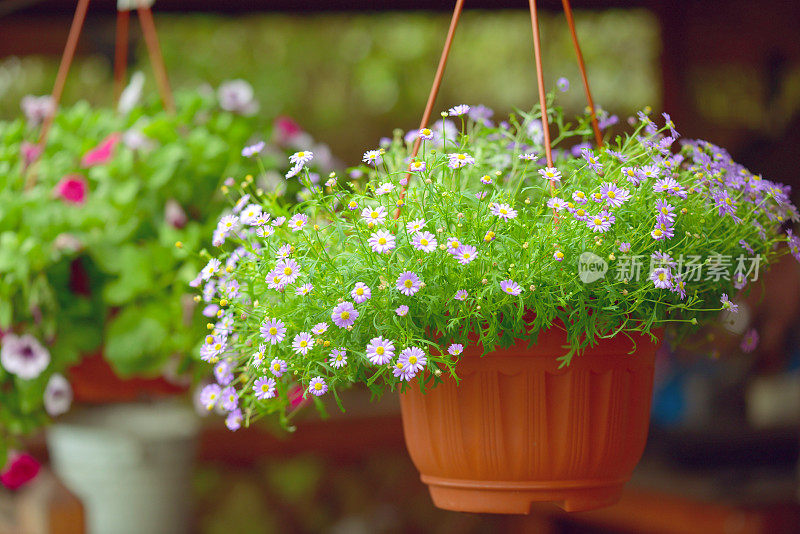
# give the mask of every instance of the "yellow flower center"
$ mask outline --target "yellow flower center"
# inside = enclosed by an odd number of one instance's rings
[[[276,327],[275,328],[274,326],[269,329],[269,334],[274,336],[275,335],[276,335],[278,331]]]
[[[349,319],[350,315],[350,312],[346,311],[342,311],[340,315],[341,319],[345,320]]]
[[[384,347],[382,346],[378,346],[375,350],[376,354],[381,355],[383,355],[385,351]]]
[[[269,390],[269,385],[267,384],[262,384],[261,388],[262,392],[268,392]]]
[[[578,209],[576,212],[577,215],[582,217],[583,216],[585,215],[585,210],[583,209]]]
[[[216,343],[214,346],[214,350],[221,350],[222,346],[220,343]]]
[[[426,246],[430,243],[429,242],[427,239],[423,238],[421,239],[420,240],[420,244],[424,246]]]
[[[659,273],[658,277],[660,281],[664,281],[666,277],[666,274],[664,272],[660,272],[662,273]]]
[[[410,288],[414,285],[413,284],[412,280],[408,279],[404,281],[404,285],[406,288]]]
[[[593,221],[593,223],[597,226],[603,225],[602,224],[602,219],[598,218],[595,218]]]
[[[417,363],[417,357],[415,356],[410,356],[408,360],[411,365],[412,363],[412,365]]]
[[[273,369],[276,371],[279,371],[280,369],[280,365],[276,363],[276,364],[273,365]]]
[[[654,234],[658,237],[662,236],[663,235],[663,231],[660,229],[655,229],[654,232]]]
[[[607,194],[609,198],[614,199],[616,196],[615,192],[613,191],[608,191]]]
[[[303,158],[305,156],[305,152],[298,152],[297,154],[298,158]]]
[[[300,347],[303,348],[307,347],[308,343],[307,341],[303,340],[300,343]]]
[[[378,243],[381,245],[385,245],[387,242],[386,238],[381,237],[380,239],[379,237]]]
[[[320,390],[322,389],[322,383],[318,382],[314,384],[314,389],[319,391]]]
[[[284,273],[287,277],[288,276],[292,274],[292,269],[289,267],[285,267],[284,269]]]

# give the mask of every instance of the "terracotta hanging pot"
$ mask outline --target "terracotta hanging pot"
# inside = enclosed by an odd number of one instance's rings
[[[643,452],[647,435],[652,392],[656,345],[644,336],[637,339],[636,352],[629,355],[634,343],[624,336],[602,341],[573,359],[570,366],[559,370],[557,357],[565,353],[566,335],[556,327],[540,334],[537,343],[529,348],[525,342],[481,356],[481,349],[474,345],[465,351],[458,365],[459,386],[451,378],[422,394],[416,384],[400,395],[404,432],[408,450],[437,507],[457,511],[485,513],[528,513],[532,502],[551,501],[567,511],[589,510],[616,503]]]
[[[183,394],[189,388],[169,382],[164,377],[146,378],[137,377],[120,379],[100,352],[89,356],[84,357],[79,364],[70,368],[68,372],[69,379],[73,392],[75,402],[87,404],[103,404],[149,400]]]

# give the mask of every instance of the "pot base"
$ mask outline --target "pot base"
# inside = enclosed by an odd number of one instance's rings
[[[453,511],[480,513],[529,514],[533,503],[544,502],[552,502],[567,512],[589,511],[615,504],[620,499],[625,481],[580,480],[536,483],[518,482],[459,480],[422,475],[421,480],[428,485],[430,494],[435,505],[440,508]]]

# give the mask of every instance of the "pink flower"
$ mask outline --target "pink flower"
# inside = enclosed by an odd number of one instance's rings
[[[25,140],[21,145],[20,150],[24,160],[24,164],[26,168],[32,164],[38,159],[42,152],[42,148],[40,145],[31,143]]]
[[[35,478],[39,471],[40,465],[38,461],[28,454],[22,453],[10,456],[9,460],[5,467],[0,474],[0,482],[4,486],[12,490],[16,490]]]
[[[56,196],[61,198],[66,202],[74,204],[84,204],[88,188],[88,184],[83,176],[79,174],[71,174],[62,178],[56,186],[55,189]]]
[[[292,119],[285,116],[281,116],[276,119],[274,123],[276,138],[277,136],[277,143],[284,145],[290,143],[295,138],[303,133],[302,128]]]
[[[81,161],[82,167],[87,168],[96,165],[100,165],[108,163],[113,157],[114,149],[119,142],[121,137],[119,133],[115,132],[110,135],[96,147],[92,149],[84,155]]]

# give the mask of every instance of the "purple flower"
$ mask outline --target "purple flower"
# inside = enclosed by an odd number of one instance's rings
[[[418,134],[421,140],[432,140],[434,137],[433,131],[427,128],[423,128],[419,130]]]
[[[306,332],[301,332],[295,336],[292,343],[292,347],[295,352],[304,356],[308,354],[309,350],[313,347],[314,343],[313,337],[310,333]]]
[[[315,396],[320,396],[324,394],[328,391],[328,387],[323,377],[315,377],[310,381],[308,389],[309,393]]]
[[[557,211],[561,211],[567,208],[568,204],[562,199],[558,197],[551,197],[547,203],[547,207],[554,209]]]
[[[460,355],[463,351],[463,345],[458,343],[452,343],[448,348],[448,353],[454,356],[456,356]]]
[[[613,149],[607,149],[607,153],[612,156],[616,158],[619,162],[623,163],[627,161],[628,157],[624,154],[620,152],[612,150]]]
[[[365,223],[370,224],[374,224],[379,225],[384,223],[387,215],[387,210],[383,206],[379,206],[374,208],[367,207],[362,210],[361,214],[361,218]]]
[[[572,195],[572,199],[577,203],[582,205],[587,203],[588,201],[586,194],[582,191],[580,190],[576,190]]]
[[[468,292],[465,290],[461,289],[456,292],[454,298],[455,300],[464,301],[468,296]]]
[[[561,92],[565,92],[569,89],[570,85],[570,83],[568,79],[564,77],[560,77],[556,82],[557,89]]]
[[[409,171],[412,172],[424,172],[426,169],[426,163],[423,161],[415,161],[409,164]]]
[[[288,225],[292,232],[296,232],[301,230],[308,222],[308,216],[304,214],[294,214],[289,220]]]
[[[631,183],[636,186],[640,183],[643,177],[639,169],[635,167],[623,167],[621,170],[623,176]]]
[[[359,313],[354,307],[352,303],[345,301],[346,302],[339,303],[333,310],[331,317],[335,325],[341,328],[347,328],[353,325],[355,321],[358,317]]]
[[[410,221],[406,224],[406,228],[409,233],[413,234],[422,230],[426,224],[425,219],[418,219]]]
[[[264,322],[260,328],[260,332],[262,337],[265,341],[275,345],[283,341],[286,333],[286,328],[284,323],[279,319],[269,319]]]
[[[455,251],[454,255],[460,264],[466,265],[473,261],[477,256],[477,250],[475,246],[469,245],[462,245]]]
[[[656,209],[659,215],[665,218],[671,222],[673,222],[675,219],[674,207],[665,199],[656,199]]]
[[[668,268],[661,267],[653,270],[650,275],[650,278],[653,282],[656,288],[665,289],[672,289],[672,274]]]
[[[611,126],[616,125],[619,121],[618,115],[611,115],[606,117],[601,118],[598,122],[598,127],[600,130],[604,130]]]
[[[226,386],[230,385],[234,378],[232,370],[232,366],[230,362],[226,360],[221,360],[215,365],[214,370],[214,374],[217,382],[222,386]]]
[[[352,290],[350,294],[354,301],[358,304],[365,302],[371,298],[371,289],[367,285],[362,282],[358,282]]]
[[[476,105],[478,106],[471,107],[468,114],[471,119],[477,123],[481,124],[488,127],[492,126],[490,119],[494,115],[494,111],[490,108],[483,105]]]
[[[407,381],[411,380],[416,374],[410,366],[405,362],[399,359],[392,367],[393,376],[402,380]]]
[[[686,294],[685,282],[680,275],[674,275],[673,280],[673,286],[672,291],[678,293],[681,300],[685,300]]]
[[[562,178],[562,174],[557,168],[553,167],[546,167],[543,169],[539,169],[538,173],[545,179],[551,181],[560,182]]]
[[[6,371],[25,380],[31,380],[39,376],[49,364],[51,359],[49,351],[32,336],[28,334],[19,337],[9,332],[2,337],[0,352],[0,363]]]
[[[41,124],[47,117],[55,113],[56,107],[55,103],[50,95],[41,96],[25,95],[20,102],[21,108],[28,121],[33,125]]]
[[[508,294],[513,296],[517,296],[521,294],[522,289],[520,285],[511,279],[508,279],[500,282],[500,287],[502,291]]]
[[[398,360],[406,364],[409,369],[415,374],[424,369],[427,363],[427,359],[424,353],[420,348],[411,346],[400,352]]]
[[[254,94],[253,87],[245,80],[237,79],[221,83],[217,91],[217,96],[220,107],[224,110],[246,116],[254,115],[258,111],[259,107],[258,103],[254,98]]]
[[[374,337],[369,343],[366,348],[366,356],[371,363],[375,365],[385,365],[394,357],[394,346],[393,342],[382,337]]]
[[[614,184],[610,182],[605,182],[601,187],[600,192],[603,196],[607,204],[611,207],[618,207],[631,198],[630,192],[628,190],[619,188]]]
[[[800,237],[794,234],[791,228],[786,230],[787,240],[787,245],[791,253],[797,261],[800,261]]]
[[[347,362],[347,358],[345,349],[341,348],[332,349],[329,355],[329,362],[331,366],[337,369],[341,368],[345,366]]]
[[[58,373],[54,373],[50,377],[45,388],[43,399],[45,410],[51,417],[55,417],[68,411],[71,405],[73,396],[71,386],[65,377]]]
[[[231,431],[236,431],[240,428],[243,421],[243,418],[241,410],[237,408],[229,413],[226,417],[225,422],[227,428]]]
[[[406,316],[410,308],[406,305],[401,305],[396,308],[395,312],[398,316],[402,317]]]
[[[199,396],[200,404],[208,410],[212,410],[220,400],[222,391],[221,387],[217,384],[209,384],[202,389]]]
[[[505,221],[516,218],[519,213],[508,204],[490,204],[490,212],[494,215]]]
[[[220,405],[225,411],[232,412],[238,408],[238,404],[239,398],[237,393],[234,387],[229,386],[221,390],[220,395]]]
[[[586,222],[588,227],[594,232],[598,232],[603,233],[609,230],[611,226],[615,221],[615,216],[611,213],[605,210],[601,210],[597,215],[588,217]]]
[[[379,253],[388,253],[395,248],[395,236],[386,230],[379,230],[372,234],[368,241],[369,244],[374,252]]]
[[[325,322],[319,322],[313,326],[311,330],[313,334],[317,335],[321,335],[325,333],[327,330],[329,325]]]
[[[309,294],[313,289],[313,285],[311,283],[307,283],[297,287],[295,291],[298,296],[301,296]]]
[[[421,284],[420,278],[413,272],[409,271],[405,271],[396,279],[396,289],[406,296],[412,296],[419,291]]]
[[[674,231],[671,220],[661,215],[658,215],[656,224],[651,232],[651,237],[656,240],[664,240],[674,238]]]
[[[717,190],[712,193],[712,197],[715,202],[715,206],[718,210],[719,216],[722,217],[727,214],[729,215],[737,222],[742,221],[735,214],[737,205],[730,196],[727,190]]]
[[[754,254],[754,251],[752,247],[743,239],[742,238],[739,242],[740,246],[746,250],[749,254]]]
[[[302,151],[294,153],[290,156],[289,160],[292,165],[301,167],[306,165],[313,159],[314,155],[311,151]]]
[[[274,358],[270,363],[270,370],[273,375],[279,378],[286,372],[288,368],[287,363],[283,360],[278,358]]]
[[[655,251],[651,256],[652,263],[659,266],[664,267],[674,267],[678,265],[673,258],[667,253],[660,251]]]
[[[221,262],[216,258],[212,258],[207,264],[201,271],[201,276],[202,280],[209,280],[213,276],[219,272],[221,266]]]
[[[426,231],[422,231],[414,234],[414,236],[411,242],[412,246],[416,249],[428,253],[433,252],[439,244],[434,234]]]
[[[453,116],[461,116],[467,114],[470,110],[470,105],[463,104],[450,108],[448,111],[448,115],[452,117]]]
[[[276,382],[274,378],[268,377],[261,377],[254,382],[253,389],[255,393],[255,398],[259,400],[269,399],[275,397],[276,393]]]
[[[382,154],[381,150],[370,150],[365,152],[363,156],[362,161],[366,163],[371,165],[376,166],[382,162]]]
[[[282,259],[277,261],[276,266],[272,273],[280,277],[281,283],[286,284],[290,284],[295,282],[299,276],[300,265],[295,260],[291,259]]]
[[[523,161],[533,161],[537,158],[537,154],[530,152],[532,153],[524,153],[519,155],[518,158]]]
[[[732,313],[738,313],[739,309],[739,306],[731,301],[726,293],[722,293],[720,300],[723,309],[728,310]]]
[[[756,348],[758,344],[759,340],[759,335],[757,331],[752,327],[751,329],[747,331],[742,340],[740,347],[743,352],[748,353],[753,352]]]
[[[619,251],[623,253],[628,253],[631,249],[631,244],[626,242],[622,242],[619,247]]]
[[[601,163],[597,159],[594,154],[591,150],[587,148],[583,148],[581,151],[581,155],[587,162],[590,168],[595,172],[599,174],[603,172],[603,168]]]
[[[447,245],[447,249],[449,253],[455,255],[457,250],[461,246],[461,242],[456,238],[450,237],[448,240]]]
[[[452,153],[448,155],[448,167],[452,169],[458,169],[467,165],[470,165],[475,163],[474,157],[468,154],[464,153]]]
[[[266,145],[263,141],[252,145],[244,147],[241,152],[241,156],[250,158],[262,152]]]

